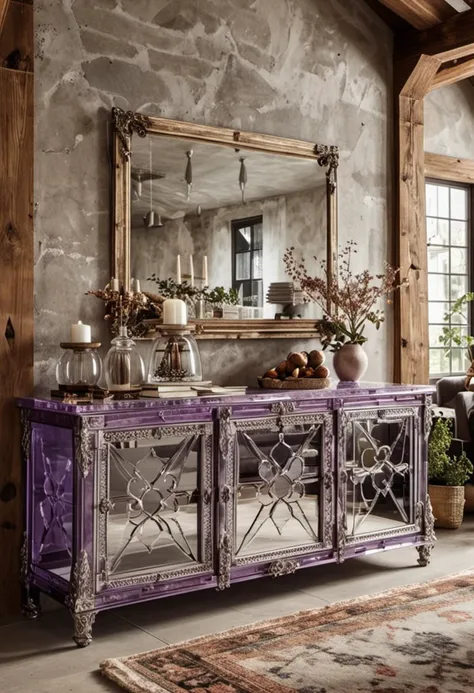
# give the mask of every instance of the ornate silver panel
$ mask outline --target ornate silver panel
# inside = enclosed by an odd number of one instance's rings
[[[223,502],[225,523],[223,529],[227,538],[223,571],[228,582],[228,562],[230,553],[232,565],[238,566],[271,560],[275,566],[281,559],[292,565],[291,556],[307,554],[333,547],[334,527],[333,487],[334,483],[332,446],[333,414],[325,413],[284,415],[264,419],[231,421],[229,417],[224,425],[224,436],[221,428],[221,452],[225,457],[225,483],[234,499],[225,500],[229,494],[224,492]]]
[[[74,431],[75,449],[75,460],[81,472],[83,479],[87,477],[91,469],[94,460],[96,444],[95,446],[96,429],[101,421],[103,425],[103,417],[81,417],[76,420]]]
[[[100,453],[100,471],[97,492],[97,559],[98,589],[143,584],[213,572],[212,527],[212,423],[202,424],[198,423],[125,431],[108,431],[104,433]]]
[[[375,409],[356,411],[341,411],[339,416],[338,457],[340,465],[339,474],[339,492],[337,505],[338,547],[339,561],[343,560],[346,545],[416,533],[422,528],[417,507],[419,496],[418,474],[420,461],[418,428],[421,407],[394,407],[386,409]]]

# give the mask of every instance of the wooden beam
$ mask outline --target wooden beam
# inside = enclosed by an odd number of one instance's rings
[[[34,78],[32,73],[23,70],[33,68],[33,6],[13,0],[9,4],[7,15],[3,16],[4,30],[0,37],[0,297],[0,544],[1,548],[0,575],[0,615],[18,612],[20,605],[20,549],[23,531],[23,495],[20,421],[14,398],[33,394],[34,383],[33,370],[34,348],[33,272],[33,182]],[[11,52],[20,58],[11,60]],[[7,66],[3,66],[8,55]]]
[[[9,0],[0,0],[0,36],[1,36],[8,7],[9,3]]]
[[[448,156],[425,152],[424,160],[425,172],[426,177],[442,180],[451,181],[467,184],[474,184],[474,160],[459,158]]]
[[[444,0],[379,0],[382,4],[407,22],[413,27],[419,30],[427,29],[445,21],[456,14],[456,10]]]
[[[409,384],[427,384],[429,377],[427,272],[424,167],[424,119],[423,100],[436,74],[439,64],[438,58],[422,55],[407,72],[407,66],[397,66],[394,76],[396,95],[395,121],[396,169],[396,203],[395,207],[396,231],[394,235],[395,263],[400,269],[400,279],[409,281],[395,296],[395,322],[394,381]]]
[[[402,34],[397,37],[395,48],[395,62],[417,57],[423,54],[435,56],[443,62],[447,62],[474,54],[474,9],[462,13],[458,13],[443,23],[421,32],[411,30]]]
[[[474,58],[468,58],[448,66],[447,66],[439,70],[432,83],[430,89],[430,91],[447,85],[455,83],[464,79],[468,79],[474,76]]]

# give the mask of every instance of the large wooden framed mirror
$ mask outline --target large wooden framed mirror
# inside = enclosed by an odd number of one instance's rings
[[[114,212],[112,236],[112,275],[126,291],[131,290],[132,277],[139,280],[142,292],[159,293],[159,288],[152,276],[161,280],[176,279],[180,264],[181,278],[200,286],[219,287],[236,292],[240,306],[231,316],[211,317],[197,314],[190,321],[196,323],[196,335],[201,338],[309,337],[317,334],[318,315],[313,305],[305,305],[296,319],[275,319],[282,307],[266,301],[280,297],[283,284],[289,282],[283,261],[286,248],[293,246],[311,260],[315,256],[326,259],[329,276],[334,272],[337,254],[337,171],[339,154],[337,147],[266,135],[159,118],[114,108],[112,112],[114,127]]]

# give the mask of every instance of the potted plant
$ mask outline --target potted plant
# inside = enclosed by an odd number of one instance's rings
[[[358,273],[353,273],[351,265],[353,254],[357,253],[356,241],[349,241],[339,254],[338,275],[328,276],[326,261],[319,261],[323,277],[313,277],[308,274],[304,261],[296,260],[294,247],[287,249],[284,258],[287,273],[297,282],[308,297],[322,307],[324,314],[319,326],[322,337],[323,350],[329,347],[335,354],[333,362],[334,370],[341,381],[358,381],[367,370],[368,358],[362,347],[367,340],[364,331],[367,323],[372,323],[378,330],[385,319],[384,311],[376,307],[380,300],[387,297],[405,282],[398,283],[398,271],[385,262],[385,270],[384,274],[372,275],[368,270]]]
[[[223,316],[223,309],[224,305],[238,305],[239,301],[239,294],[237,290],[232,288],[227,291],[222,286],[218,286],[211,290],[206,287],[202,292],[203,299],[213,306],[213,317],[222,318]]]
[[[459,457],[449,455],[449,451],[453,438],[450,420],[438,418],[431,430],[428,446],[428,464],[429,494],[431,501],[434,515],[436,519],[435,526],[440,527],[456,529],[462,524],[465,499],[464,484],[473,472],[473,467],[464,450]]]

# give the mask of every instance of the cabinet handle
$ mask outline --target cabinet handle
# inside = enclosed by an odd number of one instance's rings
[[[212,490],[208,488],[203,492],[203,500],[206,505],[210,504],[211,503],[212,495]]]
[[[115,504],[110,501],[109,499],[104,498],[100,501],[99,506],[99,511],[103,514],[105,514],[109,512],[114,509],[115,505]]]

